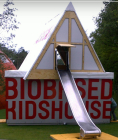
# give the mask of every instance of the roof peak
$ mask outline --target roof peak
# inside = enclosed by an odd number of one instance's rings
[[[74,7],[72,3],[73,2],[70,2],[67,7],[65,11],[75,11]]]

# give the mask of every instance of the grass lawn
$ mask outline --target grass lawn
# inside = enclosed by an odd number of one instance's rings
[[[56,134],[73,133],[78,133],[79,131],[79,127],[76,125],[45,125],[39,126],[41,125],[31,126],[9,126],[5,123],[1,123],[0,126],[0,139],[18,140],[53,140],[50,137],[51,134]],[[111,123],[107,124],[97,124],[97,125],[101,130],[101,131],[112,135],[118,137],[118,123]],[[0,119],[4,119],[5,117],[5,110],[0,110]],[[118,108],[117,108],[116,113],[117,115],[118,109]]]
[[[4,109],[0,110],[0,119],[6,119],[6,111],[7,110]]]
[[[9,126],[5,123],[1,123],[0,126],[0,137],[1,139],[18,140],[51,140],[50,135],[51,134],[55,134],[72,133],[78,133],[79,131],[79,127],[76,125],[56,125],[46,126],[48,125],[38,126],[39,125],[35,126]],[[112,123],[108,124],[102,124],[96,125],[102,130],[100,131],[105,132],[117,137],[118,137],[118,130],[117,132],[118,127],[118,123]]]
[[[72,133],[78,133],[79,131],[79,127],[76,125],[53,125],[49,126],[45,125],[39,126],[40,125],[34,126],[9,126],[5,123],[1,123],[0,126],[0,139],[18,140],[51,140],[50,135],[51,134],[55,134]],[[118,123],[111,123],[109,124],[101,124],[97,125],[101,130],[103,132],[108,133],[114,136],[118,137]]]

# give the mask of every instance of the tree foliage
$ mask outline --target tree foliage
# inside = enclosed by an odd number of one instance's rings
[[[18,52],[14,49],[12,48],[15,48],[16,44],[13,43],[13,39],[15,36],[15,30],[19,28],[18,26],[19,22],[17,22],[15,12],[18,9],[14,8],[14,5],[13,0],[6,0],[5,4],[3,5],[4,9],[2,13],[0,15],[0,50],[4,52],[11,60],[13,62],[17,69],[19,68],[24,59],[27,54],[27,51],[24,50],[22,46],[18,51]],[[5,63],[1,61],[1,56],[0,59],[0,98],[4,96],[1,96],[1,94],[4,94],[5,97],[5,82],[4,73],[6,69],[8,70],[13,69],[6,63],[7,64],[2,64]],[[1,105],[1,101],[0,99],[0,103]]]
[[[14,42],[12,41],[15,36],[15,32],[14,31],[19,28],[18,26],[19,22],[17,22],[15,12],[15,11],[18,9],[14,8],[13,7],[14,4],[12,0],[7,0],[5,4],[4,5],[4,10],[2,14],[0,14],[0,42],[1,44],[6,46],[9,47],[14,47],[17,45],[12,43]]]
[[[0,51],[4,52],[14,64],[17,69],[19,68],[26,56],[28,52],[23,49],[25,48],[21,47],[17,52],[15,49],[5,47],[5,46],[0,45]],[[13,68],[6,63],[6,64],[3,63],[1,58],[3,57],[0,57],[0,98],[2,97],[4,100],[5,96],[4,98],[5,94],[5,86],[6,88],[5,84],[5,80],[4,76],[5,70],[10,70]],[[1,104],[1,99],[0,102]],[[4,93],[4,97],[3,95]]]
[[[20,50],[16,51],[15,49],[4,47],[6,46],[2,47],[4,46],[0,46],[0,50],[4,52],[9,58],[13,63],[18,70],[20,66],[21,65],[25,58],[28,53],[27,51],[24,51],[26,50],[22,47],[18,49]]]
[[[15,61],[13,62],[17,69],[20,67],[25,58],[28,53],[27,50],[26,52],[22,46],[18,51],[18,52],[15,53]]]
[[[114,72],[115,76],[114,83],[114,90],[117,90],[118,92],[118,2],[117,2],[118,0],[114,0],[114,2],[104,2],[105,6],[103,10],[101,10],[100,14],[99,12],[99,16],[94,19],[95,23],[97,27],[97,29],[93,32],[90,34],[91,42],[93,45],[100,59],[105,70],[105,71],[110,72]]]

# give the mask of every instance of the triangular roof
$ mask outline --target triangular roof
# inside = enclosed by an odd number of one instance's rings
[[[76,49],[70,49],[70,68],[71,72],[104,72],[104,68],[103,68],[95,51],[91,45],[85,32],[78,18],[75,10],[71,2],[69,4],[63,13],[57,15],[44,26],[42,33],[31,50],[18,70],[27,71],[26,75],[25,75],[24,79],[57,79],[59,78],[57,73],[55,69],[55,49],[59,43],[62,44],[71,44],[76,45]],[[76,59],[78,59],[77,61],[79,60],[79,64],[77,64],[76,65]],[[77,53],[78,50],[78,55]]]

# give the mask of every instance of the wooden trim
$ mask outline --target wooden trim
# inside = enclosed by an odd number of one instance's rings
[[[69,17],[69,25],[68,29],[69,27],[68,31],[69,29],[68,36],[68,41],[70,45],[71,43],[71,17]],[[68,51],[69,59],[69,68],[70,70],[71,62],[71,49],[70,47]]]
[[[99,70],[69,70],[72,72],[102,72]]]
[[[55,71],[55,54],[56,42],[56,35],[54,38],[54,68],[53,68]]]
[[[63,47],[77,47],[74,45],[68,44],[64,44],[56,43],[56,47],[60,46]]]
[[[84,47],[85,49],[84,44],[84,39],[83,37],[83,41],[82,52],[82,70],[84,70],[84,49],[85,51]]]
[[[78,43],[70,42],[72,43],[64,42],[55,42],[58,44],[73,44],[78,45],[82,45],[84,43]]]
[[[52,39],[52,43],[56,42],[55,41],[55,39],[53,37],[54,41]]]
[[[32,74],[31,72],[30,75],[28,75],[27,79],[59,79],[59,77],[56,70],[32,70]],[[71,72],[101,72],[98,70],[71,70]]]
[[[84,41],[85,46],[87,44],[85,38]]]
[[[27,78],[28,79],[59,79],[59,77],[56,70],[38,70],[36,69],[31,71],[33,72],[29,74]]]
[[[69,23],[68,32],[69,30],[68,35],[68,43],[71,44],[71,18],[69,18]]]
[[[83,45],[83,41],[82,43],[77,43],[71,42],[71,44],[79,45]]]

